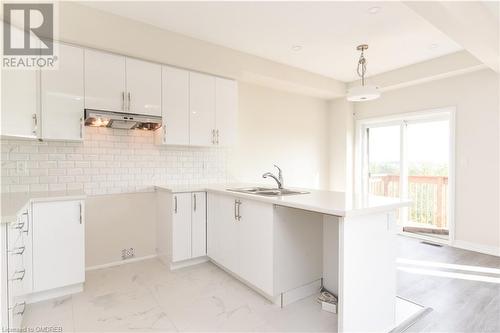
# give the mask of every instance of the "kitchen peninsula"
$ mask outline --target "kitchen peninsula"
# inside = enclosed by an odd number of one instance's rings
[[[338,332],[367,331],[387,332],[397,326],[396,319],[396,210],[409,205],[409,201],[396,199],[373,197],[351,201],[341,192],[314,190],[300,190],[301,194],[285,196],[271,196],[246,193],[257,187],[234,185],[213,185],[178,188],[158,185],[158,227],[159,243],[159,256],[173,268],[191,261],[197,262],[205,258],[187,250],[185,256],[176,256],[183,247],[178,238],[179,229],[186,225],[179,216],[193,210],[189,242],[184,248],[189,249],[206,246],[206,257],[275,303],[285,306],[295,300],[318,291],[321,286],[338,295]],[[196,211],[206,210],[206,244],[195,245],[196,239],[204,239],[196,225]],[[172,234],[172,243],[165,239],[166,234]]]

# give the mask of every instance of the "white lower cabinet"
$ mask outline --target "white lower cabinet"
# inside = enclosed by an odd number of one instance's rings
[[[206,256],[206,192],[198,192],[171,193],[163,191],[158,191],[157,196],[158,219],[157,252],[161,260],[168,264],[176,264],[180,262]]]
[[[206,192],[195,192],[191,194],[192,207],[191,220],[191,232],[192,254],[193,258],[204,256],[206,255]]]
[[[83,283],[85,278],[84,249],[84,218],[83,211],[84,200],[71,200],[69,201],[35,202],[28,204],[19,212],[15,222],[2,226],[1,235],[4,255],[1,261],[1,281],[6,284],[1,286],[1,304],[7,309],[1,313],[2,327],[7,328],[13,332],[21,331],[23,314],[27,303],[63,295],[62,288]]]
[[[192,251],[191,234],[192,230],[191,225],[191,197],[190,193],[179,193],[174,195],[173,199],[174,201],[174,208],[172,222],[172,262],[176,262],[192,258],[191,257]]]
[[[274,296],[274,285],[273,262],[274,255],[273,246],[273,205],[256,201],[236,198],[231,196],[209,193],[208,198],[208,218],[207,222],[208,234],[208,257],[240,277],[269,296]]]
[[[33,269],[35,273],[33,277],[33,291],[38,292],[83,283],[85,279],[84,226],[83,210],[84,201],[77,200],[75,201],[43,202],[34,203],[32,208],[33,212]]]

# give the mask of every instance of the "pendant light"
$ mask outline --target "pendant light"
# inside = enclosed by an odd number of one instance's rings
[[[368,44],[364,44],[357,46],[357,50],[362,52],[358,61],[357,72],[361,79],[361,86],[353,87],[348,90],[347,99],[348,101],[357,102],[367,101],[376,99],[380,97],[380,92],[376,86],[368,85],[365,84],[366,66],[366,60],[364,56],[364,51],[368,49]]]

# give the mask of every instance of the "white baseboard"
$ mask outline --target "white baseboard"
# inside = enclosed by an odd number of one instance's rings
[[[322,284],[322,280],[320,279],[315,281],[314,281],[303,286],[298,287],[294,289],[287,291],[282,294],[281,306],[284,307],[290,304],[320,292]]]
[[[209,258],[207,256],[203,256],[198,258],[190,259],[179,262],[174,263],[170,263],[170,270],[175,270],[191,266],[203,263],[209,261]]]
[[[474,243],[459,240],[455,240],[451,245],[452,246],[458,248],[472,251],[495,256],[500,256],[500,247],[490,246]]]
[[[73,294],[78,293],[83,291],[83,283],[77,284],[64,287],[45,291],[33,293],[28,295],[26,301],[27,304],[35,303],[43,301],[50,299],[56,298]]]
[[[125,260],[112,262],[104,264],[86,267],[86,271],[90,271],[100,269],[112,267],[136,262],[144,260],[156,258],[157,256],[155,253],[154,255],[150,255],[141,257],[134,258]]]

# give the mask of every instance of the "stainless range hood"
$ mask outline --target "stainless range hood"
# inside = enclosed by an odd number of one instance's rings
[[[85,126],[100,127],[105,127],[119,129],[129,129],[152,130],[156,130],[162,126],[162,118],[159,116],[142,115],[136,114],[106,111],[95,110],[89,109],[85,109],[84,113],[85,119]]]

